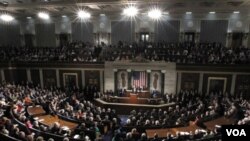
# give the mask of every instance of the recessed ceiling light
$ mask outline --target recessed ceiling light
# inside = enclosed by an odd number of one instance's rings
[[[241,13],[239,12],[241,11],[235,11],[232,13],[237,14]]]
[[[187,12],[185,13],[187,14],[191,14],[193,13],[189,11]]]
[[[38,15],[39,18],[47,20],[51,17],[48,16],[50,15],[44,12],[39,12]]]
[[[33,18],[29,16],[25,18],[30,19]]]
[[[66,15],[62,15],[63,19],[64,18],[68,17]]]
[[[101,13],[100,16],[105,16],[105,14],[103,13]]]
[[[217,12],[214,11],[210,11],[209,14],[215,14]]]
[[[0,17],[3,21],[8,22],[12,21],[13,19],[14,21],[14,17],[8,14],[2,14]]]
[[[92,15],[88,12],[83,10],[79,10],[81,11],[77,11],[79,12],[77,13],[79,18],[82,19],[89,19],[91,16]]]
[[[162,13],[160,9],[153,9],[149,11],[148,14],[149,17],[156,20],[160,19],[160,18],[162,15]]]
[[[138,14],[138,10],[137,7],[133,6],[130,6],[128,7],[123,10],[123,14],[129,17],[133,17],[137,15]]]

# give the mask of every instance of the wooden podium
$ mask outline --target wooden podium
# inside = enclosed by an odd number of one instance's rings
[[[133,93],[130,93],[130,101],[129,99],[130,102],[129,103],[135,104],[139,103],[137,101],[137,94]]]
[[[136,92],[132,92],[132,90],[127,90],[127,92],[125,94],[126,97],[130,97],[131,94],[136,95],[138,96],[136,97],[145,98],[150,98],[151,96],[149,91],[143,91],[135,93]]]

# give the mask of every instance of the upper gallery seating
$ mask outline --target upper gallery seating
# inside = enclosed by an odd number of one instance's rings
[[[87,62],[96,62],[113,61],[117,60],[121,61],[132,60],[136,60],[142,58],[145,60],[154,61],[160,61],[173,62],[185,64],[250,64],[250,49],[245,47],[233,48],[227,48],[218,43],[202,43],[198,44],[190,43],[139,43],[129,44],[121,43],[117,45],[102,45],[96,46],[89,44],[85,44],[81,42],[72,42],[60,48],[40,48],[12,47],[0,47],[0,57],[1,61],[22,62],[76,62],[80,63]]]

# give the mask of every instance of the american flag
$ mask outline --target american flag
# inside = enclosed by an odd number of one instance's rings
[[[134,71],[132,74],[132,81],[133,87],[135,87],[146,88],[147,86],[147,73],[144,71]]]

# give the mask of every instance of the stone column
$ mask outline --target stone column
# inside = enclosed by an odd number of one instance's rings
[[[0,81],[4,81],[5,80],[5,76],[4,71],[5,70],[1,69],[1,76],[2,80]]]
[[[198,92],[202,94],[203,81],[203,77],[204,73],[200,73],[199,76],[199,81]]]
[[[114,83],[113,81],[114,85],[114,92],[118,91],[117,90],[117,82],[116,84],[117,78],[117,72],[118,70],[117,69],[113,69],[114,73],[114,81],[113,79]]]
[[[150,79],[151,70],[147,70],[147,80],[148,84],[147,82],[148,87],[148,91],[150,91],[150,82],[151,84]],[[164,80],[163,79],[163,81],[164,81]],[[164,89],[163,90],[164,92]]]
[[[232,77],[231,87],[230,94],[234,95],[235,90],[236,78],[236,74],[233,74]]]
[[[83,70],[81,70],[81,77],[82,85],[82,89],[84,89],[85,85],[85,71]]]
[[[26,68],[27,77],[27,81],[30,82],[32,81],[31,77],[31,73],[29,67],[27,70]]]
[[[103,84],[104,84],[103,81],[103,70],[100,70],[100,91],[102,94],[104,90],[103,87],[104,87]]]
[[[181,81],[182,73],[181,72],[177,72],[177,94],[180,92],[181,88]]]
[[[43,79],[43,73],[42,69],[39,69],[39,70],[40,84],[41,88],[45,87],[44,86]]]
[[[164,92],[164,88],[165,82],[164,84],[166,70],[162,70],[161,73],[161,84],[162,82],[161,87],[161,91],[162,97],[165,93]]]
[[[60,85],[60,82],[59,69],[56,69],[56,80],[57,86],[59,89]]]

